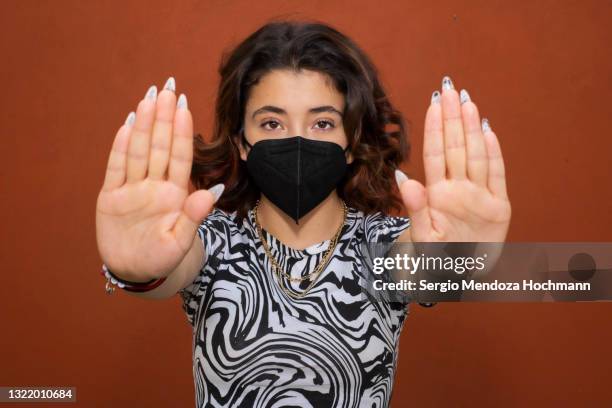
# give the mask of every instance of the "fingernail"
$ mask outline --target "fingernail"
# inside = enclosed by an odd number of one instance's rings
[[[482,124],[482,128],[483,132],[491,131],[492,130],[490,126],[489,122],[487,118],[483,118],[481,122]]]
[[[440,92],[437,90],[433,92],[431,99],[431,103],[439,103],[440,99]]]
[[[125,123],[125,124],[129,126],[133,125],[133,124],[135,120],[135,116],[136,118],[135,112],[130,112],[127,117]]]
[[[183,94],[181,94],[178,99],[177,104],[177,108],[179,109],[184,108],[185,110],[188,106],[187,99],[185,95]]]
[[[396,168],[395,173],[395,177],[398,187],[402,185],[401,184],[409,179],[407,175],[400,170]]]
[[[450,77],[448,76],[444,76],[442,82],[442,88],[443,90],[447,90],[454,89],[454,86],[452,81]]]
[[[223,192],[225,187],[224,184],[220,183],[207,190],[211,193],[212,193],[215,198],[215,201],[213,202],[217,202],[219,198]]]
[[[176,87],[175,84],[175,80],[173,77],[169,77],[165,84],[163,89],[173,91],[171,92],[175,92]]]
[[[460,103],[463,104],[466,102],[471,101],[471,99],[468,93],[465,89],[462,89],[460,92]]]
[[[154,100],[156,99],[157,95],[157,87],[154,85],[153,85],[148,89],[147,93],[146,91],[145,99]]]

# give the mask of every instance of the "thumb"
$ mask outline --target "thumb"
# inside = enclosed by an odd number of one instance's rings
[[[219,198],[223,192],[224,188],[224,184],[218,184],[208,189],[203,189],[195,191],[186,198],[183,209],[174,227],[174,234],[176,239],[181,247],[187,250],[191,247],[197,229],[203,220],[212,210],[215,203]]]
[[[409,214],[410,219],[411,239],[415,242],[425,242],[432,229],[431,219],[428,205],[426,188],[418,181],[411,179],[398,169],[394,172],[402,200]]]

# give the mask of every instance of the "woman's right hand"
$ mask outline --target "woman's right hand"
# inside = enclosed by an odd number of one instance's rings
[[[189,195],[188,188],[193,158],[193,122],[184,94],[176,99],[174,79],[170,78],[158,96],[156,86],[151,87],[138,105],[136,112],[132,112],[116,134],[109,157],[104,183],[98,196],[96,208],[96,235],[99,252],[103,261],[110,270],[126,280],[143,281],[168,276],[180,263],[192,246],[200,223],[211,211],[215,202],[223,191],[223,185],[219,184],[208,190],[198,190]]]

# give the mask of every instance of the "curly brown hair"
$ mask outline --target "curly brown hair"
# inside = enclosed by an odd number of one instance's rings
[[[226,189],[215,206],[226,211],[237,211],[239,216],[244,217],[260,196],[260,191],[248,174],[245,162],[241,160],[237,143],[243,143],[240,131],[243,125],[244,112],[250,89],[265,74],[276,69],[291,69],[297,72],[306,69],[326,74],[338,91],[344,95],[346,107],[343,114],[343,124],[354,159],[337,188],[338,194],[347,204],[365,213],[388,212],[393,209],[402,210],[393,172],[410,153],[406,124],[401,113],[392,106],[378,78],[377,70],[366,54],[348,37],[326,24],[316,21],[271,21],[259,28],[230,52],[224,54],[219,68],[220,82],[216,102],[214,132],[208,144],[199,133],[194,139],[194,152],[191,180],[196,189],[208,188],[222,182]],[[388,130],[387,125],[397,125],[396,130]]]

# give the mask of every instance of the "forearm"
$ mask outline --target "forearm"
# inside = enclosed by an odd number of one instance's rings
[[[190,284],[197,276],[202,266],[205,255],[201,239],[197,233],[193,241],[192,246],[178,266],[168,275],[166,279],[161,285],[154,289],[146,292],[135,292],[125,291],[133,296],[150,299],[165,299],[174,296],[177,292]]]

